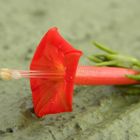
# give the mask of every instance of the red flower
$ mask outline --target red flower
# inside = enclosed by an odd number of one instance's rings
[[[30,83],[32,91],[33,100],[34,108],[35,112],[38,117],[41,117],[47,114],[53,114],[63,112],[68,112],[72,111],[72,101],[74,81],[76,71],[78,62],[82,52],[73,48],[70,44],[61,37],[57,30],[57,28],[51,28],[45,35],[38,46],[30,66],[30,70],[42,71],[46,73],[48,73],[47,74],[46,78],[30,78]]]

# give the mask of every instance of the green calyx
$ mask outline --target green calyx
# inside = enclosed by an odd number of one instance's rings
[[[133,57],[124,55],[117,52],[108,48],[103,45],[96,42],[93,42],[93,45],[97,48],[104,52],[104,53],[93,55],[88,57],[89,60],[96,63],[94,64],[97,66],[106,66],[121,67],[125,68],[138,69],[139,71],[140,67],[140,60],[137,59]],[[136,80],[140,80],[140,74],[136,74],[138,75],[125,75],[129,78]]]

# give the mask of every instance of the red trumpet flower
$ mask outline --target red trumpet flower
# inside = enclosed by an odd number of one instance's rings
[[[30,67],[31,71],[37,71],[44,72],[43,77],[44,78],[30,78],[31,87],[32,91],[34,108],[35,109],[35,113],[40,117],[46,114],[51,114],[55,113],[72,111],[72,94],[74,82],[75,73],[76,71],[79,58],[81,56],[82,52],[75,49],[66,41],[59,35],[56,28],[51,28],[45,35],[38,46]]]
[[[137,74],[137,71],[131,70],[132,69],[118,68],[101,67],[83,66],[79,66],[77,67],[79,59],[82,54],[82,52],[74,48],[66,41],[61,37],[56,28],[51,28],[45,35],[38,46],[30,66],[30,81],[32,92],[34,108],[35,112],[38,117],[41,117],[47,114],[51,114],[63,112],[68,112],[72,111],[72,103],[73,89],[74,83],[80,85],[78,84],[85,85],[111,85],[132,84],[137,83],[137,81],[129,79],[124,75],[129,74]]]

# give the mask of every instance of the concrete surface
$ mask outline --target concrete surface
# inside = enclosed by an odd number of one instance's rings
[[[130,54],[140,58],[139,54],[140,48],[140,34],[139,30],[140,20],[140,9],[139,7],[140,1],[136,0],[73,0],[12,0],[0,0],[0,67],[16,68],[21,69],[28,69],[34,50],[43,34],[52,26],[57,26],[65,38],[71,42],[75,47],[83,51],[86,55],[81,58],[80,64],[92,64],[86,60],[85,56],[97,52],[90,42],[96,40],[126,54]],[[49,115],[41,119],[37,119],[32,112],[32,108],[31,93],[28,80],[20,80],[16,81],[0,81],[0,140],[51,140],[133,140],[140,140],[140,96],[129,96],[125,95],[125,91],[121,92],[118,88],[109,86],[91,87],[76,87],[74,93],[74,97],[73,112],[55,115]]]

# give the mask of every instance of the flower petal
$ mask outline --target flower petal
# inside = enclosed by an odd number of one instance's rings
[[[44,71],[50,73],[54,73],[63,75],[60,77],[54,76],[46,78],[47,79],[41,78],[30,78],[30,83],[32,91],[33,100],[34,108],[35,112],[38,117],[41,117],[47,114],[53,114],[63,112],[67,112],[72,111],[72,96],[74,81],[74,79],[77,67],[78,62],[82,52],[73,48],[70,44],[61,37],[57,30],[57,28],[51,28],[44,36],[41,41],[36,50],[35,54],[33,58],[30,66],[30,70],[35,70]]]

